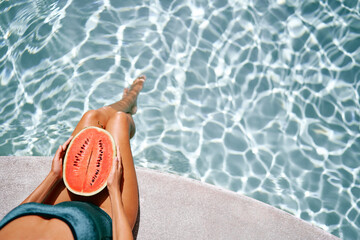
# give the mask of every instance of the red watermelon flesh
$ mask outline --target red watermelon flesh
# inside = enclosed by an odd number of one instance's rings
[[[79,132],[72,140],[69,145],[64,159],[63,168],[63,177],[66,187],[72,192],[78,195],[89,196],[96,194],[106,187],[107,179],[112,167],[112,162],[116,155],[116,145],[110,133],[103,129],[96,127],[88,127]]]

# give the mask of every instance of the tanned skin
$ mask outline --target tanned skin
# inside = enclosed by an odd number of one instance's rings
[[[137,107],[137,98],[143,86],[146,77],[142,76],[135,80],[129,89],[125,89],[121,100],[108,106],[95,110],[90,110],[84,114],[68,140],[62,145],[58,149],[53,159],[51,169],[49,173],[43,181],[22,203],[35,202],[54,205],[66,201],[83,201],[92,203],[98,206],[106,212],[112,219],[113,239],[133,239],[132,230],[135,224],[138,212],[138,187],[134,163],[131,150],[130,141],[131,137],[135,134],[135,125],[131,115],[136,113]],[[75,135],[84,128],[91,126],[95,126],[103,128],[111,133],[116,143],[118,155],[113,162],[113,167],[107,182],[107,188],[95,195],[90,197],[85,197],[76,195],[68,191],[64,184],[62,177],[62,163],[68,144]],[[48,219],[43,217],[32,215],[18,218],[8,223],[0,232],[0,239],[74,239],[71,230],[67,224],[61,220],[54,218]]]

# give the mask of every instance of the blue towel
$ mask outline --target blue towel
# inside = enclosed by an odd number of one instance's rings
[[[4,227],[8,223],[13,220],[20,217],[30,215],[36,215],[48,218],[57,218],[67,223],[71,230],[75,239],[85,239],[89,240],[94,239],[112,239],[112,221],[109,215],[99,207],[90,203],[75,201],[71,201],[67,202],[63,202],[56,205],[49,205],[37,203],[28,203],[20,205],[7,214],[0,222],[0,229]]]

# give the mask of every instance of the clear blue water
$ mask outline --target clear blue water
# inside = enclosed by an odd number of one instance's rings
[[[302,1],[298,0],[196,1],[184,0],[164,1],[86,1],[2,0],[0,7],[0,155],[53,155],[57,146],[67,138],[83,113],[88,110],[104,106],[120,98],[124,87],[140,74],[146,74],[148,79],[139,100],[139,111],[134,117],[138,131],[131,143],[136,165],[171,172],[210,183],[255,198],[291,213],[343,239],[360,239],[360,136],[359,132],[360,58],[360,4],[356,1]]]

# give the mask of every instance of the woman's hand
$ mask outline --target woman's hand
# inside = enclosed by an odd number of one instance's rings
[[[62,145],[61,144],[56,152],[52,162],[51,173],[55,175],[58,179],[61,179],[62,177],[62,172],[63,168],[62,166],[63,158],[65,154],[66,149],[73,137],[71,135],[66,142]]]
[[[52,191],[56,185],[62,177],[62,159],[64,155],[66,149],[72,138],[72,136],[62,145],[60,145],[53,159],[52,166],[50,173],[48,175],[38,187],[20,204],[31,202],[43,203],[43,202],[46,198]]]
[[[122,177],[122,161],[120,152],[118,147],[117,152],[118,152],[118,156],[113,160],[112,167],[111,171],[107,180],[107,187],[110,193],[118,191],[120,192],[120,189]]]

